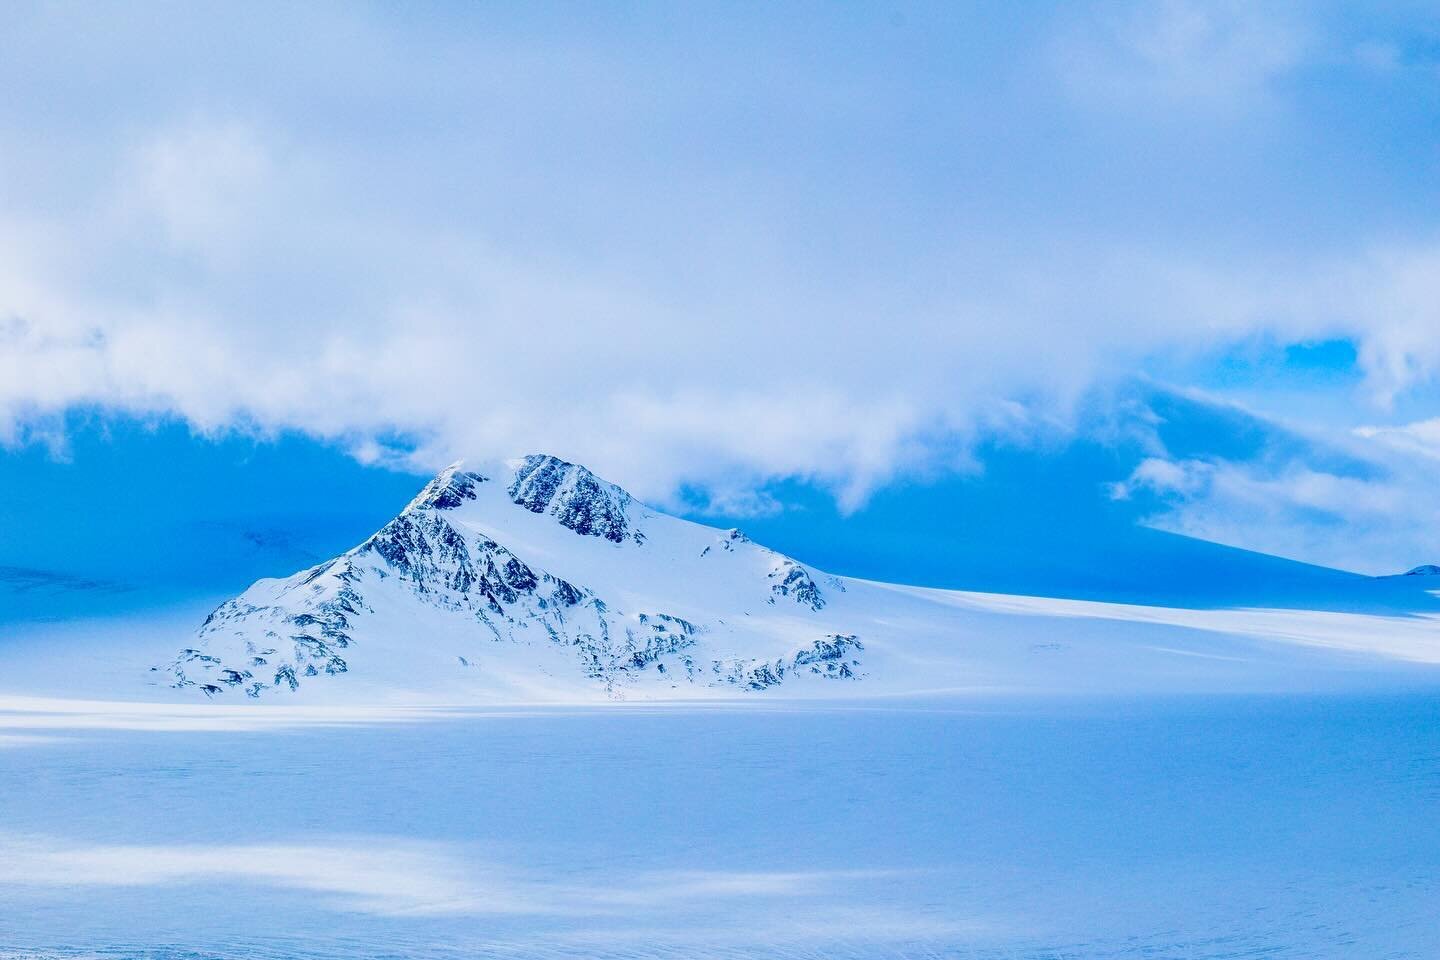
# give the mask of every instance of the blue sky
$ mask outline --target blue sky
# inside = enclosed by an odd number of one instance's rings
[[[1083,4],[471,5],[17,6],[0,28],[0,368],[0,476],[6,507],[0,562],[25,569],[74,568],[89,516],[74,517],[67,557],[49,557],[33,530],[47,484],[166,485],[145,458],[187,461],[204,502],[135,494],[124,509],[171,530],[217,505],[215,522],[288,536],[301,546],[214,561],[233,576],[335,545],[387,513],[413,478],[455,458],[547,450],[587,464],[658,504],[762,528],[791,548],[885,575],[1020,588],[1018,559],[986,564],[977,530],[1011,529],[1014,554],[1064,552],[1087,570],[1157,529],[1350,570],[1385,573],[1440,556],[1432,477],[1440,454],[1440,14],[1426,4],[1160,3]],[[887,562],[944,502],[966,520],[929,559]],[[307,492],[251,497],[259,472],[232,468],[242,458],[275,460]],[[825,546],[842,526],[872,550]],[[111,541],[83,553],[100,577]]]

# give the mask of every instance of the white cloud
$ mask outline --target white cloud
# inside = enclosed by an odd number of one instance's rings
[[[264,186],[263,137],[229,128],[161,135],[166,166],[187,148],[197,150],[188,167],[244,155],[218,182],[183,182],[145,207],[127,181],[111,240],[157,223],[151,278],[117,292],[103,244],[52,225],[97,259],[79,266],[71,255],[16,237],[0,285],[8,319],[0,330],[0,428],[10,437],[26,417],[91,403],[137,412],[177,412],[207,431],[233,424],[299,429],[352,442],[360,456],[380,456],[373,437],[399,429],[422,437],[421,462],[428,468],[457,457],[546,449],[589,462],[651,498],[666,498],[682,480],[720,486],[784,475],[810,476],[833,486],[849,506],[898,472],[925,468],[977,433],[1063,429],[1074,401],[1099,381],[1125,375],[1156,353],[1196,351],[1269,328],[1282,338],[1354,330],[1376,397],[1386,400],[1440,364],[1423,290],[1428,250],[1379,258],[1375,269],[1352,268],[1341,282],[1267,277],[1122,251],[1057,254],[1039,274],[1027,262],[991,262],[964,295],[945,287],[914,297],[898,317],[880,294],[823,291],[788,282],[728,292],[722,300],[684,302],[556,265],[552,273],[488,250],[473,237],[398,236],[335,250],[295,239],[267,196],[301,188]],[[257,294],[272,281],[296,299]]]
[[[1159,457],[1143,460],[1126,480],[1114,486],[1113,495],[1125,499],[1151,493],[1163,506],[1147,521],[1152,526],[1180,534],[1341,569],[1380,575],[1402,572],[1440,555],[1440,507],[1433,502],[1431,467],[1409,455],[1395,456],[1392,432],[1369,435],[1385,442],[1306,440],[1297,447],[1298,438],[1273,425],[1269,448],[1250,460],[1238,461],[1215,456],[1175,460]],[[1340,454],[1344,465],[1325,466]]]
[[[1115,500],[1128,500],[1139,490],[1146,489],[1161,495],[1192,495],[1205,487],[1213,474],[1213,466],[1203,461],[1193,460],[1174,462],[1158,457],[1148,457],[1138,464],[1127,479],[1112,485],[1111,494]]]
[[[128,169],[119,182],[117,199],[121,221],[142,224],[152,217],[171,245],[180,252],[203,253],[226,249],[243,250],[260,239],[246,230],[274,172],[269,148],[248,125],[234,121],[212,124],[203,121],[171,129],[138,144],[127,161]]]
[[[1440,369],[1440,244],[1423,247],[1382,250],[1374,255],[1370,272],[1352,271],[1346,292],[1362,325],[1360,360],[1374,397],[1386,407],[1400,394],[1420,383],[1432,381]]]
[[[1029,436],[1068,429],[1078,397],[1161,356],[1202,354],[1229,340],[1356,337],[1373,401],[1381,407],[1440,368],[1434,282],[1440,246],[1421,235],[1383,247],[1361,230],[1333,249],[1297,254],[1187,246],[1188,224],[1171,225],[1166,244],[1128,231],[1166,199],[1146,196],[1109,223],[1059,229],[1054,209],[1011,213],[1050,188],[1055,167],[1089,170],[1107,204],[1137,188],[1103,179],[1114,143],[1098,155],[1057,152],[1051,127],[1009,152],[1001,139],[981,153],[985,178],[1047,159],[1036,179],[1000,182],[1000,215],[984,213],[989,186],[942,173],[978,143],[1031,121],[1037,105],[945,73],[890,81],[843,59],[813,63],[795,53],[803,32],[772,36],[737,70],[733,44],[647,44],[495,26],[445,41],[412,24],[341,8],[306,7],[197,23],[178,7],[164,36],[54,8],[17,21],[0,58],[0,82],[18,92],[0,118],[0,175],[20,187],[0,197],[0,441],[16,441],[34,421],[77,404],[182,415],[200,428],[296,428],[349,443],[365,459],[386,456],[377,438],[399,431],[419,438],[421,464],[544,449],[587,462],[648,498],[665,500],[685,481],[733,498],[765,478],[799,474],[829,485],[851,507],[896,473],[962,462],[968,439],[997,432]],[[1084,61],[1105,84],[1154,88],[1184,100],[1243,99],[1304,59],[1307,27],[1250,6],[1173,4],[1087,19]],[[58,46],[83,48],[86,58],[47,55]],[[190,40],[224,33],[224,50]]]
[[[1357,428],[1356,433],[1363,438],[1372,439],[1405,453],[1431,459],[1440,459],[1440,417],[1411,423],[1388,426],[1365,426]]]

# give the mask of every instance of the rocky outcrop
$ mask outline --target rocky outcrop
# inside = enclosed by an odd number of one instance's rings
[[[756,691],[764,690],[780,684],[789,676],[802,672],[827,679],[850,680],[859,678],[860,661],[856,655],[863,650],[863,646],[854,635],[834,634],[816,641],[809,647],[798,651],[791,657],[765,661],[749,660],[736,660],[716,665],[716,671],[726,683]]]
[[[546,455],[533,455],[526,458],[516,472],[508,491],[512,502],[532,512],[551,515],[562,525],[582,535],[601,537],[615,543],[622,543],[628,538],[638,544],[644,542],[644,535],[632,526],[627,513],[633,499],[620,488],[599,479],[586,468]]]
[[[769,599],[772,604],[776,598],[789,598],[816,611],[823,609],[826,601],[810,573],[794,561],[787,558],[778,558],[768,577],[772,582],[771,590],[774,595]]]

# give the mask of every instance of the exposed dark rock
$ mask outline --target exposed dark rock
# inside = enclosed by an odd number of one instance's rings
[[[859,660],[851,658],[853,653],[863,650],[863,646],[855,636],[834,634],[816,641],[809,647],[796,652],[792,657],[772,660],[745,660],[715,661],[711,669],[723,682],[749,689],[759,691],[782,683],[787,676],[801,671],[828,679],[853,679],[858,676]]]
[[[633,501],[623,490],[598,478],[586,468],[546,455],[531,455],[524,460],[508,490],[513,502],[535,513],[549,514],[563,525],[582,535],[602,537],[618,544],[629,538],[640,544],[645,539],[639,531],[631,529],[627,509]]]
[[[468,501],[476,499],[475,487],[481,483],[487,482],[488,478],[478,473],[459,470],[453,466],[441,473],[426,486],[407,509],[427,509],[444,510],[455,509]]]
[[[826,602],[819,588],[807,570],[791,560],[783,559],[768,575],[772,582],[772,593],[777,597],[788,597],[817,611],[822,609]]]

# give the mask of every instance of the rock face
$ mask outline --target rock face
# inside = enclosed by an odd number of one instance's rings
[[[600,480],[586,468],[543,455],[533,455],[524,459],[507,491],[514,503],[534,513],[551,515],[564,526],[582,535],[600,536],[616,544],[629,537],[639,544],[644,542],[643,534],[630,528],[626,512],[633,499],[620,488]]]
[[[196,643],[153,672],[172,686],[211,695],[271,696],[344,681],[353,673],[402,689],[481,678],[519,688],[530,682],[576,685],[618,696],[641,687],[702,686],[755,692],[800,680],[853,681],[861,676],[862,640],[821,613],[845,587],[837,577],[818,577],[796,561],[751,542],[738,531],[718,531],[652,511],[584,467],[538,454],[477,471],[456,464],[436,476],[401,513],[362,544],[335,559],[283,580],[263,580],[213,612],[200,629]]]
[[[1405,576],[1440,576],[1440,565],[1427,564],[1416,567],[1406,572]]]
[[[790,598],[817,611],[823,609],[826,601],[820,590],[807,570],[789,558],[780,558],[767,577],[773,581],[771,589],[775,596],[768,601],[773,604],[777,598]]]

